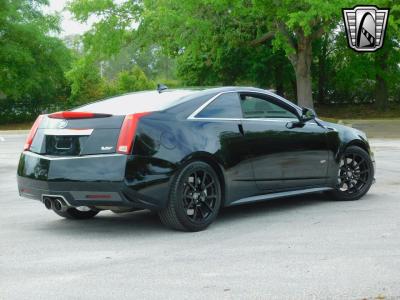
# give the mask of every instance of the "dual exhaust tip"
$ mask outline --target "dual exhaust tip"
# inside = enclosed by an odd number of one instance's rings
[[[48,209],[52,209],[56,211],[65,211],[67,208],[67,206],[65,202],[62,198],[58,197],[50,197],[47,196],[43,197],[43,202],[46,208]]]

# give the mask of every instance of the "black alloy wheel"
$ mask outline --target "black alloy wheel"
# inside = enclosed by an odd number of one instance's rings
[[[186,211],[187,216],[194,222],[204,222],[207,218],[211,217],[215,210],[215,206],[217,197],[217,189],[216,182],[213,178],[213,176],[204,169],[200,170],[197,170],[188,176],[184,184],[183,198],[182,198],[184,207]]]
[[[374,173],[373,164],[369,155],[365,150],[355,146],[352,146],[347,148],[342,156],[339,166],[337,182],[337,187],[334,194],[338,200],[357,200],[367,193],[373,182]]]
[[[221,202],[221,188],[219,179],[213,168],[204,162],[192,162],[184,167],[176,176],[172,183],[169,200],[168,207],[162,210],[159,214],[162,223],[174,229],[186,231],[198,231],[207,228],[215,219],[219,210]]]

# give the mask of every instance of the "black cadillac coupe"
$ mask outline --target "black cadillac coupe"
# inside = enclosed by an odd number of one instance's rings
[[[103,210],[110,210],[117,213],[145,209],[157,211],[163,224],[178,230],[195,231],[204,229],[214,221],[222,207],[288,196],[327,191],[334,198],[340,200],[356,200],[366,194],[374,181],[374,159],[365,134],[359,130],[319,120],[311,109],[299,107],[277,95],[262,89],[242,87],[222,87],[224,88],[171,90],[166,89],[133,93],[88,104],[69,111],[58,112],[39,116],[33,126],[27,139],[18,167],[18,183],[20,195],[42,201],[47,209],[51,209],[60,216],[71,219],[85,219],[93,217]]]

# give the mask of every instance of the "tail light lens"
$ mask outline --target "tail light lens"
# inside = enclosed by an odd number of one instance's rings
[[[128,154],[131,152],[135,137],[136,133],[137,126],[139,122],[140,118],[142,118],[142,117],[150,114],[150,112],[142,112],[144,113],[139,113],[127,115],[126,116],[122,125],[117,145],[117,152],[123,154]]]
[[[39,115],[33,125],[31,129],[24,145],[24,146],[23,150],[25,151],[29,150],[32,144],[34,138],[42,120],[44,116],[43,115]]]
[[[88,112],[81,112],[69,111],[66,111],[62,112],[58,112],[48,115],[49,118],[62,119],[78,119],[97,118],[108,117],[112,115],[108,114],[104,114]]]

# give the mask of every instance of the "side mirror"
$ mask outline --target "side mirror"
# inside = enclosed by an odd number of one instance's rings
[[[302,110],[301,121],[303,122],[307,122],[311,120],[313,120],[317,118],[317,116],[314,110],[309,108],[303,107]]]

